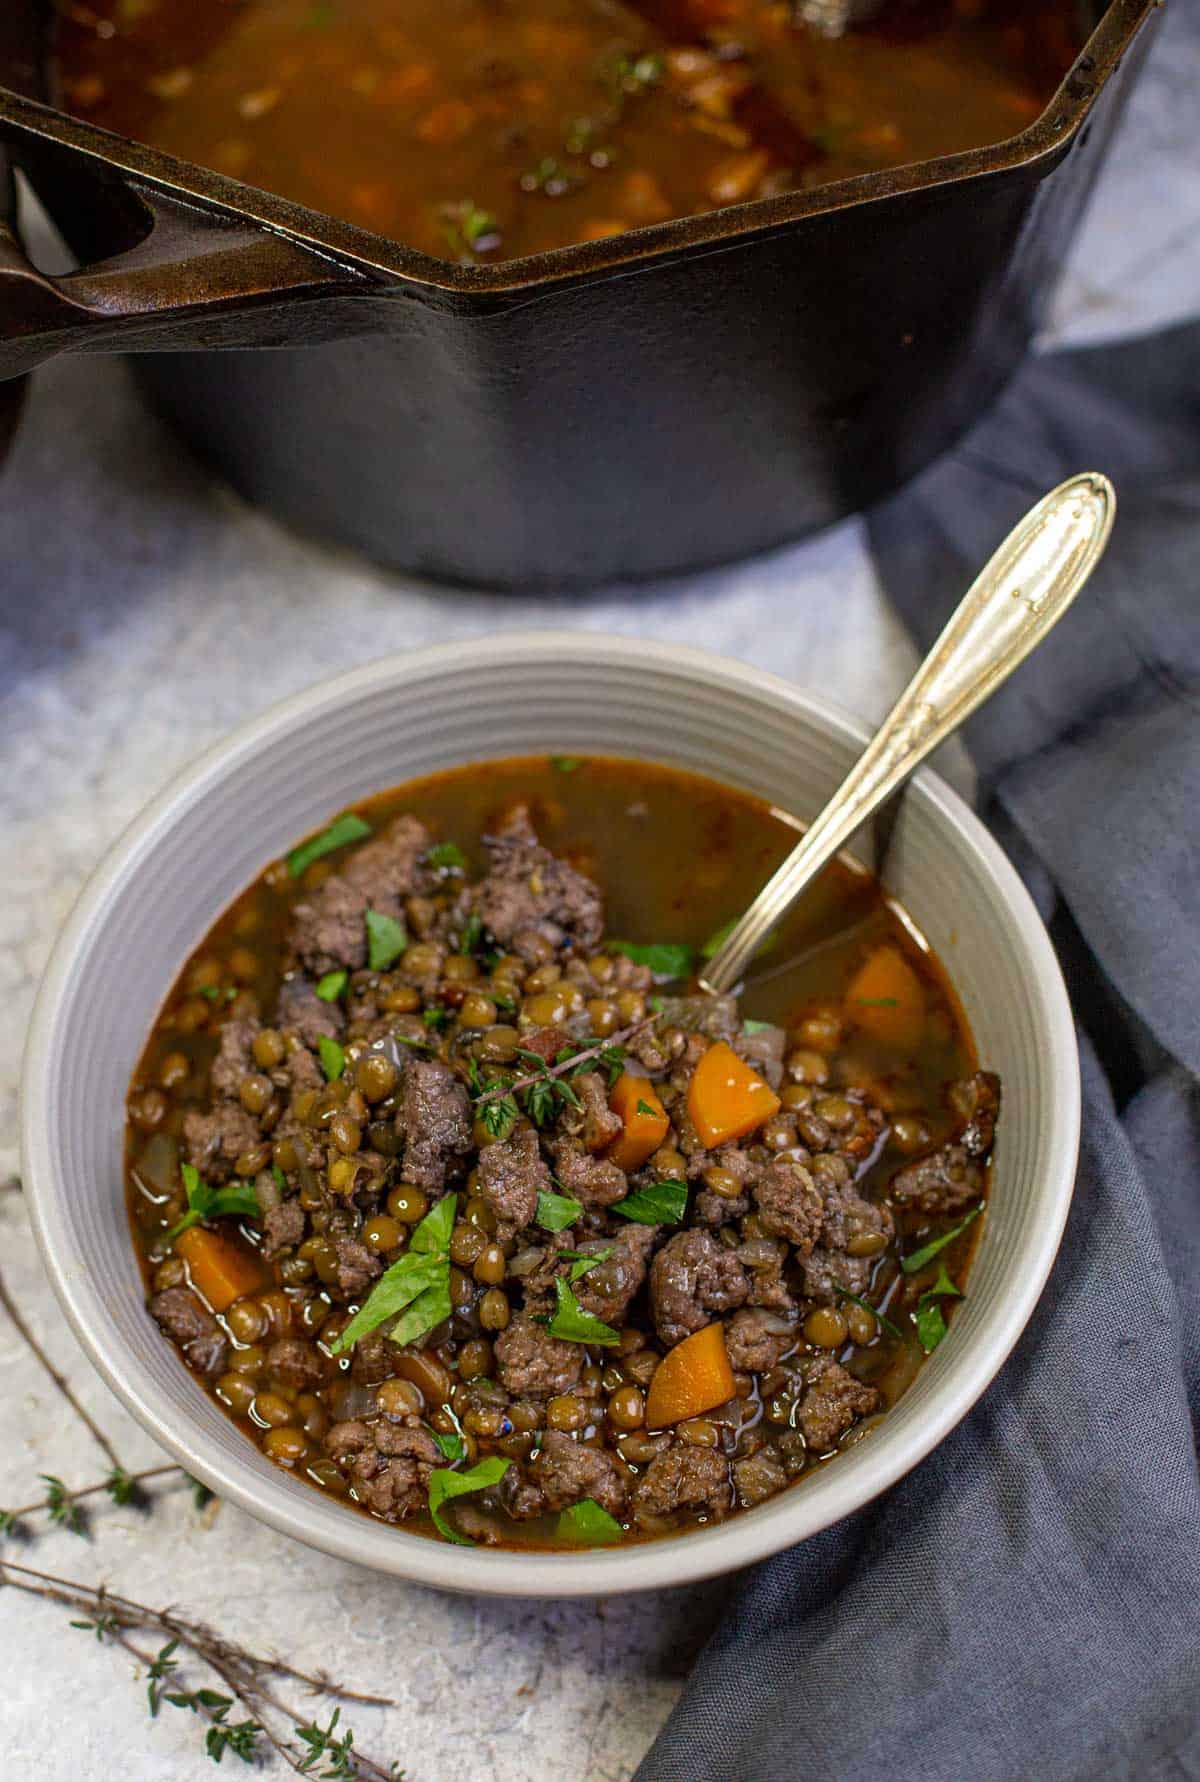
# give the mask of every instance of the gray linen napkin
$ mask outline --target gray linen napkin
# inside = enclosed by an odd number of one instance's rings
[[[638,1782],[876,1781],[880,1774],[929,1782],[1133,1782],[1200,1777],[1200,1159],[1200,326],[1190,326],[1129,344],[1035,359],[961,447],[869,518],[872,549],[889,593],[924,648],[997,540],[1037,496],[1073,470],[1102,468],[1118,485],[1119,515],[1108,557],[1072,615],[969,728],[985,815],[1025,876],[1058,947],[1078,1020],[1085,1099],[1081,1171],[1063,1248],[1029,1331],[978,1407],[927,1461],[876,1505],[747,1574],[676,1710],[638,1772]]]

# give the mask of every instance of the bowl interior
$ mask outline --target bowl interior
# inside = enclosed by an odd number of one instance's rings
[[[688,767],[762,795],[801,818],[814,814],[859,750],[863,735],[853,724],[768,675],[711,657],[638,641],[549,635],[488,640],[387,660],[298,696],[237,732],[167,789],[124,836],[82,895],[47,971],[30,1034],[22,1105],[26,1179],[44,1257],[77,1336],[124,1402],[195,1475],[279,1528],[341,1557],[445,1587],[542,1596],[646,1588],[713,1574],[791,1544],[862,1504],[909,1468],[957,1421],[994,1374],[1031,1312],[1057,1247],[1070,1195],[1078,1136],[1078,1074],[1069,1007],[1050,945],[1020,881],[968,809],[932,776],[921,776],[904,795],[887,854],[884,882],[917,919],[952,975],[985,1063],[1003,1075],[1005,1092],[992,1201],[968,1295],[947,1339],[879,1430],[812,1481],[718,1528],[633,1549],[539,1558],[445,1546],[367,1521],[271,1466],[199,1390],[148,1317],[125,1216],[121,1175],[123,1103],[130,1073],[177,967],[220,912],[269,860],[356,797],[471,759],[545,751],[634,755]],[[869,836],[853,851],[873,865]]]

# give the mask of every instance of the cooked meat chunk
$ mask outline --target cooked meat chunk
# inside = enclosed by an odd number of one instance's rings
[[[588,1153],[600,1151],[622,1131],[622,1119],[609,1109],[607,1083],[597,1072],[585,1071],[572,1079],[571,1086],[582,1105],[579,1109],[568,1105],[559,1122],[559,1132],[577,1140]]]
[[[295,1033],[311,1051],[316,1049],[321,1036],[340,1040],[345,1025],[343,1013],[338,1003],[324,1000],[316,995],[314,986],[300,975],[293,975],[284,981],[279,992],[277,1004],[277,1023],[280,1029]]]
[[[673,1237],[656,1256],[650,1270],[650,1288],[656,1327],[663,1342],[670,1346],[712,1321],[714,1317],[742,1305],[749,1295],[750,1283],[746,1270],[732,1251],[723,1248],[707,1231],[686,1230]]]
[[[744,1240],[736,1249],[737,1260],[748,1270],[749,1280],[748,1305],[788,1313],[795,1309],[784,1273],[788,1258],[788,1247],[783,1239],[762,1237]]]
[[[822,1197],[811,1173],[802,1163],[785,1156],[777,1156],[755,1182],[753,1193],[762,1227],[768,1234],[788,1240],[802,1256],[811,1251],[821,1230],[824,1211]]]
[[[540,845],[526,809],[519,806],[496,835],[486,840],[491,870],[474,890],[473,905],[485,928],[502,946],[511,948],[536,964],[542,961],[546,944],[555,952],[567,947],[590,951],[596,949],[603,931],[603,905],[598,887]]]
[[[787,1036],[784,1029],[771,1025],[765,1025],[748,1032],[742,1031],[733,1043],[734,1050],[757,1070],[777,1090],[782,1080]]]
[[[624,1198],[629,1190],[628,1180],[618,1165],[610,1160],[590,1155],[576,1149],[576,1140],[563,1140],[556,1147],[557,1174],[564,1193],[588,1206],[607,1206]]]
[[[281,1250],[294,1247],[303,1241],[307,1223],[306,1216],[297,1199],[292,1198],[267,1209],[262,1220],[264,1236],[261,1253],[266,1260],[272,1260]]]
[[[862,1384],[831,1358],[818,1357],[809,1365],[807,1388],[797,1406],[796,1421],[810,1452],[820,1454],[831,1450],[859,1418],[874,1413],[882,1403],[881,1395],[876,1388]]]
[[[1001,1103],[1001,1079],[993,1072],[977,1072],[971,1077],[951,1084],[948,1094],[951,1105],[964,1123],[957,1139],[969,1156],[976,1159],[986,1158],[992,1150]]]
[[[353,1379],[363,1385],[374,1385],[392,1377],[396,1371],[396,1360],[401,1351],[377,1330],[364,1335],[356,1344],[351,1354],[350,1374]]]
[[[327,1366],[321,1353],[313,1344],[296,1337],[282,1337],[273,1342],[266,1351],[265,1362],[268,1373],[275,1377],[293,1392],[310,1391],[322,1384],[327,1374]]]
[[[820,1242],[803,1261],[803,1291],[810,1297],[831,1304],[847,1293],[860,1296],[868,1286],[875,1260],[894,1233],[894,1221],[888,1207],[865,1200],[850,1187],[831,1194],[826,1201]]]
[[[516,1129],[508,1140],[485,1146],[479,1153],[476,1193],[493,1209],[501,1228],[509,1235],[534,1222],[539,1193],[553,1192],[553,1182],[549,1168],[542,1158],[537,1133],[530,1126]]]
[[[511,1515],[520,1520],[563,1509],[589,1498],[618,1519],[624,1514],[628,1501],[627,1479],[617,1459],[607,1451],[583,1445],[564,1433],[548,1429],[542,1437],[540,1449],[524,1470],[513,1467],[503,1481],[502,1498]]]
[[[228,1354],[229,1344],[216,1319],[189,1288],[181,1286],[167,1288],[153,1296],[149,1303],[149,1310],[166,1335],[181,1348],[190,1365],[203,1375],[214,1376],[224,1371]]]
[[[765,1446],[753,1455],[734,1461],[732,1468],[740,1503],[745,1507],[750,1508],[772,1496],[788,1483],[788,1475],[783,1463],[770,1446]]]
[[[356,1498],[377,1515],[390,1522],[418,1513],[427,1507],[429,1476],[443,1460],[433,1438],[416,1421],[395,1423],[383,1418],[370,1424],[357,1419],[332,1425],[325,1438],[326,1450],[350,1472]]]
[[[336,1280],[331,1289],[340,1299],[353,1300],[362,1297],[382,1271],[382,1263],[366,1246],[353,1237],[342,1235],[334,1239],[336,1258]]]
[[[192,1111],[184,1116],[183,1137],[189,1161],[206,1180],[215,1184],[224,1182],[233,1175],[236,1158],[260,1143],[260,1130],[257,1121],[235,1101],[222,1101],[207,1113]]]
[[[574,1291],[581,1308],[614,1327],[623,1322],[630,1305],[646,1277],[651,1252],[659,1234],[659,1227],[628,1222],[610,1239],[580,1242],[575,1248],[585,1253],[592,1249],[611,1249],[611,1255],[575,1283]]]
[[[502,1386],[512,1394],[528,1394],[539,1397],[565,1393],[578,1382],[584,1361],[584,1351],[580,1345],[561,1341],[549,1335],[545,1328],[526,1314],[519,1314],[495,1339],[494,1348],[498,1377]]]
[[[419,888],[423,877],[419,861],[428,844],[428,832],[416,818],[403,814],[350,855],[342,869],[323,881],[310,896],[295,905],[287,950],[316,977],[339,967],[359,969],[367,963],[365,916],[369,908],[402,922],[404,897]]]
[[[438,1061],[413,1058],[405,1071],[398,1126],[405,1139],[403,1170],[405,1181],[430,1192],[444,1188],[448,1167],[470,1151],[472,1132],[471,1106],[466,1087],[447,1066]]]
[[[722,1518],[734,1506],[728,1459],[717,1450],[693,1446],[677,1439],[668,1450],[654,1458],[633,1489],[633,1513],[639,1522],[650,1523],[684,1510],[713,1521]]]
[[[253,1042],[261,1024],[255,1019],[243,1018],[227,1020],[220,1029],[218,1051],[210,1072],[210,1083],[214,1096],[221,1099],[236,1099],[242,1079],[258,1070],[252,1051]]]
[[[735,1371],[766,1373],[776,1366],[781,1358],[799,1340],[794,1324],[782,1316],[760,1308],[745,1308],[734,1313],[724,1324],[727,1357]]]
[[[982,1072],[951,1087],[950,1101],[964,1123],[957,1138],[899,1171],[893,1178],[889,1190],[895,1204],[933,1215],[950,1215],[961,1211],[981,1197],[986,1179],[986,1162],[992,1147],[1000,1102],[1000,1079],[993,1074]]]

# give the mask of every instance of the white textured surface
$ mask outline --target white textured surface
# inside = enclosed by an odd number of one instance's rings
[[[571,624],[703,643],[794,677],[870,717],[880,713],[912,663],[908,644],[882,602],[855,524],[772,558],[688,582],[574,602],[504,600],[418,587],[292,537],[213,486],[166,434],[147,423],[120,367],[97,362],[59,365],[36,382],[19,446],[0,476],[0,998],[0,1179],[13,1164],[14,1098],[23,1028],[36,977],[79,884],[114,835],[173,769],[239,717],[324,674],[415,643],[534,623]],[[174,1493],[145,1522],[131,1511],[100,1509],[91,1546],[58,1532],[39,1540],[31,1561],[158,1601],[174,1600],[249,1642],[282,1648],[299,1665],[333,1659],[356,1685],[396,1696],[395,1711],[353,1715],[362,1744],[405,1763],[414,1782],[568,1774],[577,1782],[628,1778],[676,1696],[695,1646],[718,1615],[726,1585],[590,1605],[479,1604],[379,1581],[273,1536],[226,1505],[209,1521]],[[1176,0],[1056,305],[1052,338],[1082,342],[1158,325],[1193,311],[1200,282],[1200,143],[1194,127],[1199,60],[1175,41]],[[133,1782],[177,1782],[211,1773],[189,1718],[171,1713],[150,1727],[126,1657],[96,1650],[59,1609],[0,1592],[6,1688],[0,1701],[0,1773],[57,1782],[120,1774]],[[37,1473],[56,1470],[77,1486],[101,1476],[102,1462],[39,1376],[0,1313],[0,1505],[38,1496]],[[133,1467],[158,1458],[77,1354],[44,1283],[18,1196],[0,1196],[0,1267],[38,1329]]]

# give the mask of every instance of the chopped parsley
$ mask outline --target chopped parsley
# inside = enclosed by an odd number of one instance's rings
[[[947,1335],[947,1327],[943,1311],[939,1301],[946,1298],[962,1297],[961,1291],[942,1264],[935,1284],[920,1295],[915,1318],[918,1337],[922,1347],[927,1354],[932,1352]]]
[[[756,1034],[769,1029],[775,1024],[748,1018],[743,1020],[743,1033],[748,1036]]]
[[[373,971],[385,971],[404,953],[408,945],[408,936],[403,923],[384,913],[370,908],[364,913],[368,948],[368,968]]]
[[[585,1499],[560,1513],[555,1530],[555,1538],[570,1543],[584,1545],[602,1545],[620,1540],[623,1532],[621,1524],[592,1499]]]
[[[236,1181],[222,1187],[214,1187],[202,1180],[194,1166],[184,1163],[181,1172],[189,1211],[166,1233],[166,1241],[171,1242],[186,1229],[207,1219],[225,1216],[260,1217],[261,1210],[255,1185],[250,1182]]]
[[[911,1255],[902,1259],[901,1266],[904,1273],[909,1275],[917,1273],[967,1229],[983,1210],[982,1202],[957,1226],[948,1232],[932,1240]]]
[[[466,872],[469,863],[462,849],[453,841],[436,843],[428,849],[425,855],[425,861],[427,865],[439,871],[454,872]]]
[[[471,955],[476,951],[481,941],[483,929],[482,918],[473,910],[466,919],[459,944],[459,952],[465,955]]]
[[[443,1005],[426,1007],[423,1011],[422,1018],[426,1026],[435,1031],[440,1032],[448,1023],[451,1017],[450,1010]]]
[[[371,825],[352,811],[340,816],[322,832],[291,851],[286,858],[287,869],[293,878],[299,878],[313,862],[338,849],[372,834]]]
[[[611,1257],[613,1253],[613,1245],[592,1253],[573,1251],[563,1251],[559,1253],[563,1258],[570,1259],[570,1266],[568,1272],[568,1282],[573,1284]]]
[[[635,1111],[639,1114],[647,1117],[657,1119],[659,1116],[659,1111],[652,1107],[643,1099],[639,1098],[637,1102]]]
[[[609,940],[608,946],[639,964],[648,967],[658,979],[673,980],[686,978],[692,970],[695,957],[694,949],[685,943],[638,943],[622,940]]]
[[[341,1077],[345,1067],[345,1053],[343,1047],[326,1034],[318,1035],[318,1051],[322,1067],[327,1081],[332,1083]]]
[[[562,755],[556,755],[549,758],[551,767],[554,771],[566,774],[575,773],[583,764],[582,759],[578,757]]]
[[[548,1232],[555,1233],[562,1231],[577,1221],[583,1212],[582,1203],[570,1197],[546,1192],[538,1193],[535,1220],[537,1225]]]
[[[579,1304],[569,1284],[559,1276],[555,1281],[556,1309],[548,1324],[548,1333],[560,1340],[600,1346],[614,1346],[620,1341],[619,1333],[594,1315],[585,1311]]]
[[[664,1179],[631,1193],[611,1206],[611,1211],[635,1222],[643,1224],[679,1224],[682,1220],[687,1209],[688,1189],[686,1182]]]
[[[349,981],[349,972],[343,969],[328,972],[319,979],[315,987],[315,993],[321,1000],[331,1003],[336,1002],[341,996]]]
[[[456,1544],[472,1545],[468,1537],[457,1532],[442,1517],[440,1512],[445,1503],[458,1497],[477,1493],[499,1482],[512,1464],[511,1460],[495,1456],[480,1461],[474,1466],[462,1472],[440,1468],[432,1470],[429,1480],[429,1509],[433,1522],[444,1538]]]
[[[356,1342],[397,1313],[404,1313],[388,1336],[397,1343],[412,1343],[451,1315],[449,1285],[449,1246],[457,1204],[457,1193],[448,1194],[415,1226],[407,1251],[383,1273],[362,1306],[330,1346],[333,1355],[346,1353]]]

